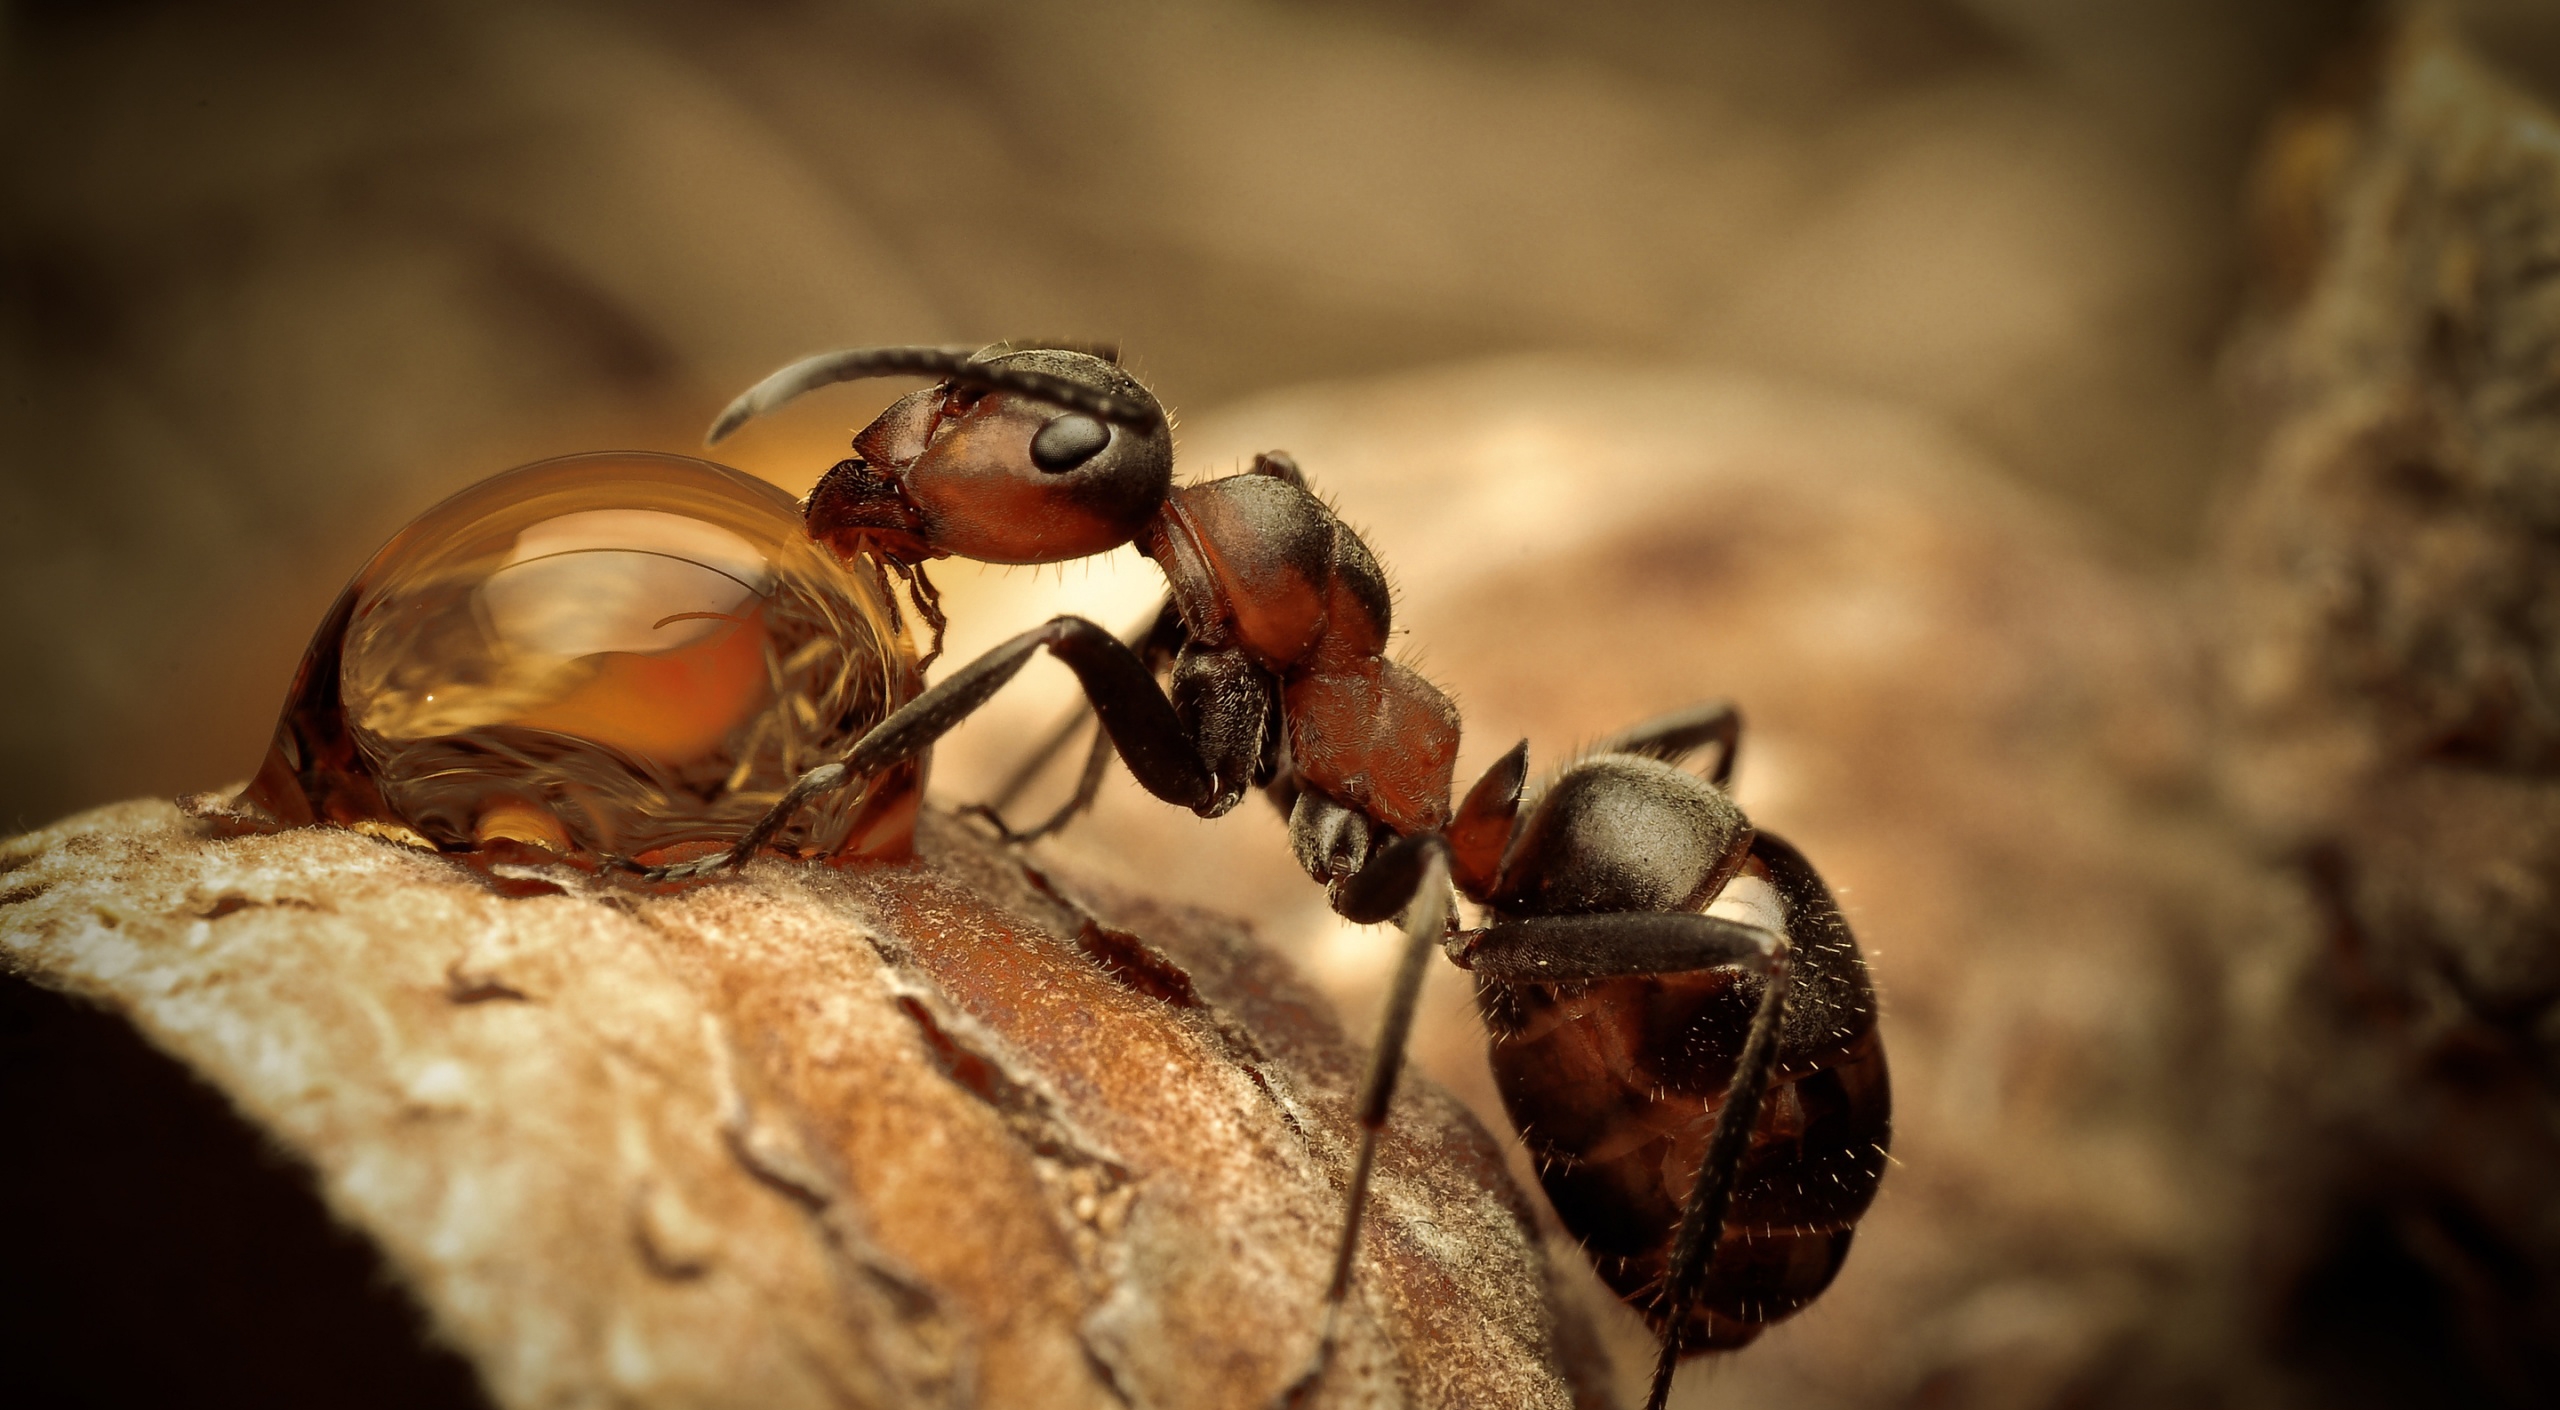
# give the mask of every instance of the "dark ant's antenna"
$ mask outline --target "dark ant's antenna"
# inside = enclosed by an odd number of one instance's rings
[[[1031,338],[1006,340],[981,348],[976,355],[979,359],[990,359],[1014,352],[1043,350],[1080,353],[1118,366],[1122,365],[1121,350],[1117,342],[1074,339]]]
[[[888,376],[928,376],[987,389],[1016,392],[1146,433],[1166,426],[1161,408],[1146,400],[1115,394],[1064,377],[1027,368],[996,366],[980,360],[987,350],[926,346],[884,346],[828,352],[798,361],[768,376],[730,404],[712,424],[706,443],[716,444],[750,419],[764,415],[806,392],[832,383]]]

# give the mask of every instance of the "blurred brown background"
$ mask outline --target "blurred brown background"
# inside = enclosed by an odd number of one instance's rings
[[[1943,414],[2018,477],[2067,499],[2127,554],[2172,559],[2192,547],[2221,454],[2208,377],[2238,289],[2237,192],[2269,103],[2352,19],[2333,3],[1845,0],[1799,5],[1401,3],[157,5],[13,4],[7,33],[6,414],[0,817],[23,826],[114,797],[210,785],[248,769],[307,625],[372,546],[434,498],[509,462],[604,445],[688,449],[726,396],[787,358],[843,343],[1052,335],[1117,338],[1169,403],[1193,418],[1252,392],[1527,349],[1737,364],[1892,397]],[[868,414],[854,391],[735,451],[741,462],[798,488]]]
[[[2349,1306],[2265,1313],[2232,1268],[2322,1256],[2258,1251],[2226,1129],[2259,1109],[2200,1104],[2267,1062],[2216,1008],[2310,944],[2299,897],[2268,883],[2201,792],[2194,661],[2178,602],[2241,457],[2217,370],[2249,303],[2247,179],[2271,120],[2373,16],[2303,0],[1821,0],[1817,3],[1201,0],[1197,3],[177,5],[16,4],[7,8],[1,529],[0,824],[25,827],[110,798],[208,788],[250,770],[311,624],[375,544],[439,496],[513,462],[606,446],[691,450],[716,407],[775,364],[830,345],[1049,336],[1115,339],[1180,417],[1192,474],[1287,445],[1389,561],[1412,648],[1469,710],[1469,771],[1525,732],[1545,763],[1619,722],[1711,693],[1740,697],[1756,721],[1742,797],[1826,867],[1876,955],[1903,1109],[1899,1170],[1838,1290],[1758,1350],[1682,1382],[1697,1404],[2451,1403],[2525,1381],[2430,1377],[2459,1334],[2400,1307],[2396,1253],[2308,1286]],[[1256,920],[1364,1016],[1379,940],[1329,923],[1259,811],[1198,825],[1117,790],[1062,852]],[[1058,609],[1134,619],[1156,585],[1124,556],[1055,573],[948,571],[961,654]],[[820,396],[723,448],[723,459],[803,490],[895,386]],[[1064,698],[1053,676],[1029,678],[936,761],[945,797],[972,798]],[[2560,16],[2533,0],[2473,0],[2453,17],[2511,75],[2560,91]],[[1425,1065],[1488,1113],[1464,982],[1436,976],[1422,1035]],[[2216,936],[2273,936],[2226,974]],[[1624,1318],[1610,1336],[1632,1368],[1641,1337]],[[2408,1353],[2329,1356],[2366,1336]]]

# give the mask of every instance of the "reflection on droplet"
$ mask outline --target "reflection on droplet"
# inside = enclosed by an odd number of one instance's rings
[[[721,845],[742,833],[804,767],[841,751],[917,689],[911,645],[894,619],[876,564],[840,562],[804,535],[794,502],[773,487],[705,461],[624,452],[551,461],[495,476],[441,504],[388,545],[348,588],[342,636],[314,642],[312,664],[337,647],[337,691],[304,682],[249,800],[279,817],[404,827],[445,849],[468,851],[502,841],[555,852],[636,855]],[[876,835],[903,825],[919,771],[910,767],[813,805],[778,843],[791,854],[897,850],[904,839]]]

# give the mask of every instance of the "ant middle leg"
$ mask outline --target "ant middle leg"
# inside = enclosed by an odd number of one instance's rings
[[[1081,695],[1044,740],[1020,760],[990,798],[959,810],[990,822],[1000,839],[1010,844],[1026,844],[1059,831],[1092,806],[1113,752],[1107,731],[1096,730],[1071,797],[1042,822],[1018,831],[1005,822],[1004,814],[1092,720],[1092,705]],[[1145,623],[1125,637],[1152,674],[1160,676],[1175,660],[1190,637],[1170,596],[1162,598]]]
[[[1015,829],[1005,819],[1002,810],[1021,788],[1011,785],[987,802],[965,805],[958,810],[961,814],[980,818],[992,827],[999,841],[1009,845],[1027,845],[1060,831],[1094,804],[1114,751],[1108,732],[1096,727],[1077,781],[1069,798],[1043,820],[1024,829]],[[1066,722],[1066,726],[1033,762],[1043,766],[1077,730],[1089,723],[1081,711]]]

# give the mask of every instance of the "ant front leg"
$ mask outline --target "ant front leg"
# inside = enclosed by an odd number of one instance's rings
[[[1191,801],[1160,792],[1156,796],[1184,804],[1203,817],[1221,817],[1240,800],[1257,770],[1266,738],[1275,731],[1269,676],[1240,649],[1207,649],[1196,644],[1182,647],[1172,664],[1171,696],[1177,724],[1211,777],[1207,797]],[[1018,844],[1031,842],[1060,828],[1092,804],[1116,743],[1107,719],[1094,738],[1076,792],[1054,815],[1027,831],[1013,831],[989,805],[978,805],[966,810],[994,823],[1002,840]],[[1154,663],[1146,662],[1152,681]]]
[[[1040,744],[1022,759],[989,801],[962,809],[989,822],[1007,844],[1025,844],[1059,831],[1093,805],[1112,750],[1107,733],[1096,732],[1072,796],[1045,820],[1027,829],[1017,830],[1004,821],[1003,814],[1066,747],[1086,722],[1090,709],[1080,701]],[[1166,596],[1130,640],[1152,673],[1161,675],[1183,655],[1192,638],[1172,596]],[[1306,478],[1292,457],[1277,451],[1259,454],[1246,474],[1281,480],[1301,490],[1308,489]],[[1272,771],[1267,760],[1283,734],[1275,722],[1262,722],[1263,759],[1256,762],[1255,781],[1264,781]],[[1237,709],[1228,732],[1240,732],[1257,723],[1250,711]],[[1176,709],[1199,731],[1177,680]]]
[[[687,879],[741,864],[774,837],[809,800],[915,756],[973,713],[1023,669],[1035,651],[1045,648],[1074,671],[1110,740],[1140,784],[1158,799],[1206,812],[1221,793],[1221,780],[1143,661],[1127,644],[1088,619],[1063,615],[995,647],[907,703],[858,740],[842,759],[807,770],[740,840],[724,851],[673,867],[649,868],[620,864],[653,880]]]

